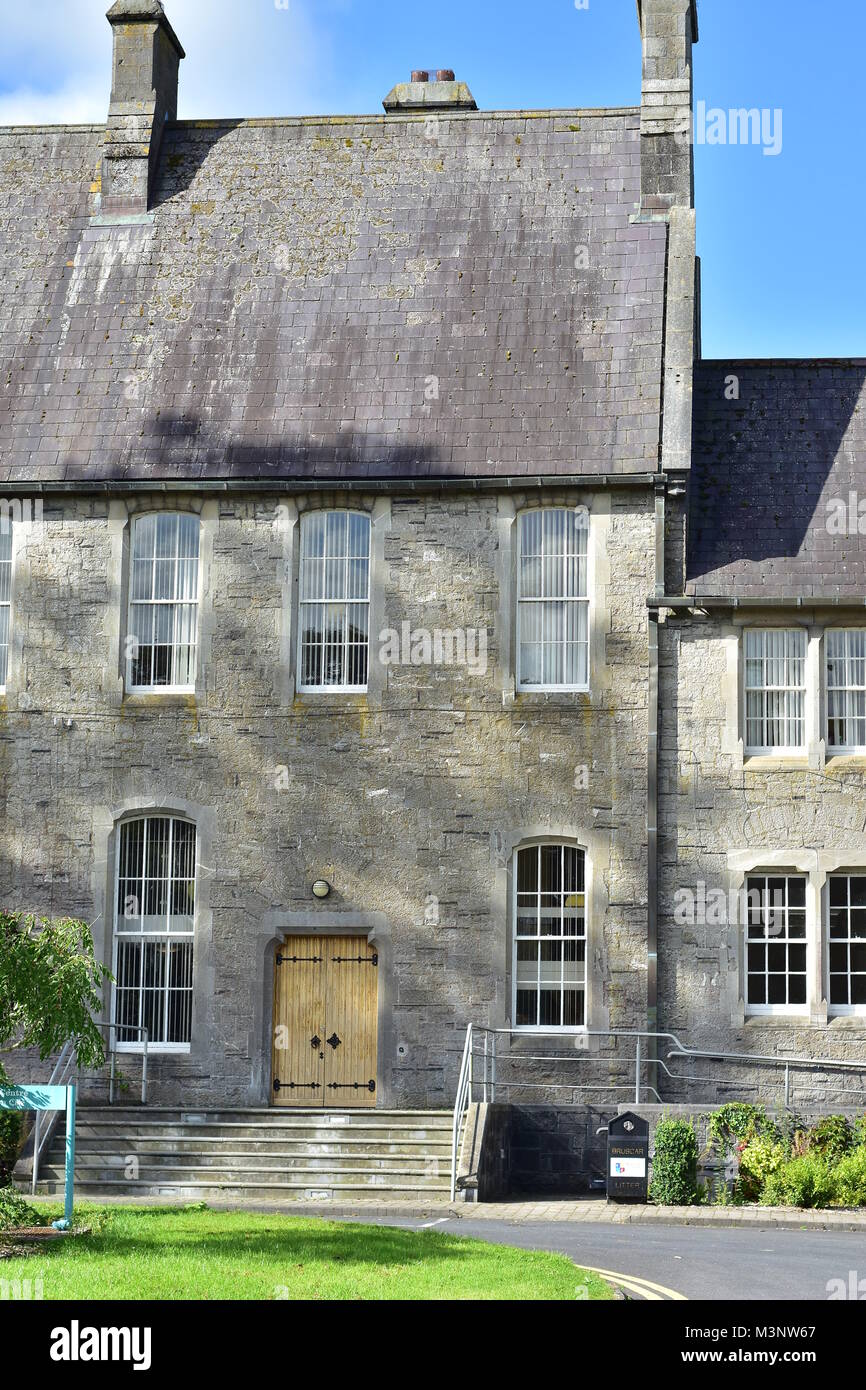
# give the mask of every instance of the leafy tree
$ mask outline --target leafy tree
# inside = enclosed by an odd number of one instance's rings
[[[19,913],[0,913],[0,1082],[9,1080],[3,1066],[3,1055],[19,1049],[35,1048],[43,1060],[59,1050],[72,1038],[75,1042],[78,1065],[90,1068],[102,1066],[105,1055],[104,1040],[92,1016],[101,1011],[101,987],[110,976],[108,969],[95,960],[93,936],[87,924],[67,917],[53,921]]]

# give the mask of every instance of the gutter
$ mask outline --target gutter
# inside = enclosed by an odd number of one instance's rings
[[[248,492],[275,494],[318,492],[404,492],[421,493],[451,490],[482,492],[578,487],[590,490],[617,488],[644,488],[653,486],[659,477],[657,473],[607,474],[516,475],[480,477],[381,478],[241,478],[222,480],[211,478],[86,480],[0,481],[0,491],[4,496],[105,495],[136,493],[212,493],[233,494]]]
[[[846,607],[853,608],[866,607],[866,596],[770,596],[764,597],[710,596],[704,597],[696,596],[652,596],[647,599],[647,606],[651,613],[667,609],[675,612],[718,611],[728,611],[742,609],[809,609],[823,607]]]

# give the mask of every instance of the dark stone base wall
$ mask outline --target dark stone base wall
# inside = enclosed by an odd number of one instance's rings
[[[553,1194],[563,1196],[584,1194],[589,1191],[591,1177],[604,1177],[606,1164],[606,1134],[596,1135],[597,1128],[607,1124],[616,1112],[616,1107],[604,1110],[591,1106],[560,1108],[541,1106],[513,1106],[511,1115],[510,1182],[512,1193]]]

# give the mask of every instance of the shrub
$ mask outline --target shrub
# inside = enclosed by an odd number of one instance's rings
[[[777,1135],[776,1126],[763,1107],[734,1102],[723,1106],[708,1118],[708,1135],[712,1141],[723,1146],[726,1152],[733,1152],[757,1136],[775,1139]]]
[[[854,1148],[866,1147],[866,1115],[859,1117],[852,1127],[852,1139]]]
[[[11,1231],[22,1228],[40,1226],[44,1224],[43,1220],[35,1210],[29,1206],[22,1194],[14,1187],[10,1185],[0,1188],[0,1231]]]
[[[770,1206],[777,1205],[805,1208],[826,1207],[831,1204],[834,1194],[834,1185],[832,1173],[825,1159],[815,1151],[788,1161],[768,1176],[760,1197],[761,1204]]]
[[[0,1111],[0,1188],[5,1187],[11,1180],[11,1175],[16,1163],[21,1144],[24,1118],[20,1111]]]
[[[740,1157],[740,1164],[738,1182],[738,1197],[747,1202],[756,1201],[760,1198],[769,1177],[782,1169],[787,1160],[787,1153],[783,1144],[765,1136],[756,1135],[742,1150]]]
[[[851,1151],[854,1143],[854,1138],[850,1124],[844,1116],[827,1116],[818,1122],[811,1132],[810,1151],[814,1151],[826,1159],[828,1163],[833,1163]]]
[[[833,1206],[849,1208],[866,1206],[866,1147],[858,1147],[838,1160],[832,1167],[831,1176],[834,1190]]]
[[[651,1198],[657,1205],[684,1206],[695,1204],[698,1199],[697,1179],[698,1149],[697,1137],[690,1121],[669,1119],[660,1121],[655,1132],[655,1143],[652,1174]]]

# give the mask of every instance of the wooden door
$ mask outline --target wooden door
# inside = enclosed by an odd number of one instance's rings
[[[355,1108],[375,1105],[377,1051],[377,989],[378,957],[365,937],[329,939],[326,1007],[327,1027],[325,1069],[326,1105]]]
[[[286,1106],[320,1106],[324,1104],[324,1039],[323,1024],[326,954],[323,940],[313,937],[295,937],[277,950],[275,958],[272,1090],[275,1104]]]
[[[283,1106],[363,1107],[376,1105],[376,1081],[378,989],[378,957],[365,937],[309,937],[294,937],[276,951],[274,995],[273,1094],[275,1104]]]

